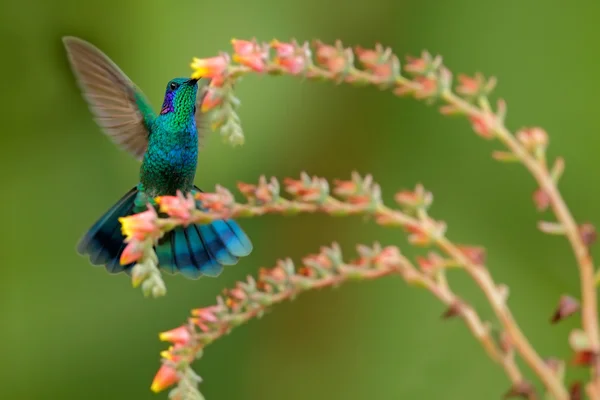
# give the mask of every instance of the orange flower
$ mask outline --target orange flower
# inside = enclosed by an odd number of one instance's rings
[[[211,211],[216,212],[220,212],[224,211],[228,209],[235,204],[235,200],[230,192],[226,189],[217,185],[215,193],[206,193],[200,192],[196,193],[196,199],[202,202],[202,207]]]
[[[267,58],[267,51],[260,46],[255,40],[251,41],[232,39],[231,43],[232,43],[234,50],[233,60],[238,63],[246,66],[258,72],[262,72],[265,70],[266,66],[265,62]]]
[[[277,55],[280,57],[284,57],[284,58],[292,56],[295,52],[296,48],[293,44],[280,42],[277,40],[273,40],[270,44],[271,47],[277,51]]]
[[[282,263],[278,263],[277,267],[271,268],[261,268],[259,271],[259,281],[265,281],[282,282],[286,280],[288,276],[284,268]]]
[[[279,192],[279,183],[273,178],[268,182],[263,174],[259,179],[258,185],[251,184],[240,182],[237,185],[241,193],[250,201],[258,200],[261,203],[266,204],[271,203]]]
[[[425,246],[429,244],[431,240],[429,235],[427,231],[423,229],[420,225],[412,224],[408,224],[405,228],[409,234],[408,241],[412,244],[418,246]]]
[[[373,259],[374,264],[380,264],[388,267],[397,266],[401,264],[401,260],[400,251],[397,246],[387,246],[380,251]]]
[[[192,310],[192,315],[196,316],[201,319],[205,321],[212,322],[217,322],[218,320],[217,316],[215,315],[215,311],[218,311],[218,306],[209,306],[211,307],[206,307]]]
[[[335,74],[341,73],[350,65],[349,60],[351,53],[351,49],[344,49],[341,42],[337,41],[335,46],[327,45],[317,40],[316,45],[316,58],[317,62]]]
[[[469,260],[471,262],[477,265],[483,265],[486,261],[486,253],[485,249],[481,247],[463,246],[458,246],[458,248]]]
[[[156,203],[160,205],[160,211],[165,213],[171,217],[187,222],[191,217],[191,213],[195,208],[195,202],[192,196],[189,195],[184,197],[182,193],[178,191],[177,196],[160,196],[155,199]]]
[[[198,79],[205,77],[216,78],[222,76],[226,71],[229,64],[229,59],[226,53],[215,57],[202,59],[194,58],[191,66],[194,70],[191,78]]]
[[[247,296],[246,292],[239,286],[232,289],[226,289],[225,292],[227,295],[236,300],[241,301],[246,300]]]
[[[434,96],[438,93],[438,81],[432,78],[418,77],[414,80],[419,83],[419,88],[415,92],[415,97],[418,99],[423,99]]]
[[[284,43],[275,40],[269,45],[276,50],[277,54],[274,61],[290,74],[297,74],[301,72],[305,69],[308,56],[307,49],[306,47],[300,47],[294,44]]]
[[[429,66],[429,61],[425,56],[425,52],[422,58],[418,58],[410,56],[407,56],[407,63],[405,66],[405,71],[417,74],[422,74],[426,72]]]
[[[495,116],[490,113],[486,113],[481,116],[471,116],[470,118],[472,125],[474,131],[480,136],[486,139],[492,139],[495,134],[494,130],[495,120]]]
[[[238,182],[237,187],[238,185],[238,190],[245,196],[248,198],[252,198],[255,197],[255,193],[257,188],[256,185],[246,183],[242,182]]]
[[[159,339],[162,341],[167,341],[173,343],[177,343],[182,345],[186,344],[190,341],[191,337],[190,331],[187,326],[181,326],[171,330],[159,333]]]
[[[547,147],[548,143],[548,136],[545,130],[541,128],[537,127],[527,128],[520,130],[516,133],[517,138],[521,143],[528,151],[532,151],[543,150]]]
[[[151,385],[151,389],[155,394],[177,383],[180,379],[176,369],[169,365],[163,364],[159,369],[153,380]]]
[[[466,75],[462,74],[458,76],[459,85],[456,89],[457,93],[461,94],[465,96],[475,96],[486,95],[490,93],[496,85],[496,79],[493,77],[489,78],[487,81],[481,73],[476,73],[474,77],[470,77]]]
[[[543,190],[543,189],[539,188],[533,192],[533,201],[538,211],[545,211],[550,206],[551,200],[547,193]]]
[[[483,83],[483,77],[480,73],[476,73],[475,77],[470,77],[461,73],[458,77],[460,84],[456,89],[457,93],[465,95],[472,96],[479,94],[481,90]]]
[[[223,99],[220,93],[218,93],[216,89],[212,87],[209,87],[201,105],[201,110],[203,113],[208,111],[216,107],[222,103]]]
[[[301,179],[297,180],[290,178],[285,178],[284,183],[287,191],[301,201],[311,202],[320,200],[327,193],[328,185],[326,181],[317,177],[310,178],[306,173],[302,173]]]
[[[391,53],[391,49],[385,49],[378,43],[375,49],[364,49],[360,47],[356,47],[356,53],[361,63],[377,77],[385,80],[389,80],[399,73],[399,62],[396,56]]]
[[[133,241],[129,242],[123,251],[120,258],[120,265],[126,265],[138,261],[142,257],[144,252],[143,249],[143,244],[135,240],[131,240]]]
[[[434,271],[439,268],[443,268],[446,264],[445,260],[438,254],[433,252],[429,252],[427,257],[417,256],[416,259],[417,262],[422,271],[426,273],[430,273]]]
[[[334,188],[334,193],[341,197],[345,197],[353,195],[359,191],[359,186],[357,180],[335,180],[334,183],[335,187]]]
[[[253,51],[254,52],[257,44],[255,41],[239,40],[234,38],[231,41],[235,53],[242,56],[250,55]]]
[[[425,191],[424,187],[420,184],[418,184],[414,191],[401,191],[395,194],[395,198],[396,202],[401,205],[410,208],[429,207],[433,200],[433,195],[429,192]]]
[[[333,266],[331,259],[322,251],[321,253],[308,255],[303,258],[303,263],[309,267],[314,266],[327,269],[329,269]]]
[[[159,230],[156,225],[157,215],[155,210],[150,206],[148,206],[148,210],[134,215],[118,218],[122,226],[121,229],[124,236],[128,239],[135,239],[141,241],[150,236],[158,235]]]

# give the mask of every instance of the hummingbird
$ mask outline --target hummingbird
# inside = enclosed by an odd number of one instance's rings
[[[199,148],[206,129],[206,118],[200,107],[205,95],[209,79],[174,78],[167,83],[162,107],[158,116],[143,93],[108,56],[93,45],[79,38],[68,36],[63,39],[68,59],[81,92],[94,119],[104,133],[121,148],[141,162],[138,184],[126,193],[95,222],[78,243],[77,250],[80,255],[88,256],[92,265],[104,266],[109,273],[116,274],[124,271],[129,274],[134,264],[120,265],[120,257],[126,245],[118,218],[145,211],[149,202],[158,196],[202,192],[194,183],[197,166]],[[172,274],[179,273],[190,279],[197,279],[203,276],[217,277],[226,265],[235,265],[240,258],[250,254],[253,246],[247,235],[234,220],[214,220],[208,224],[193,224],[178,227],[164,235],[155,246],[159,268]],[[197,200],[197,206],[201,208],[201,202]]]

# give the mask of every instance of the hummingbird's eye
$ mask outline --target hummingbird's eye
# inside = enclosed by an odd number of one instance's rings
[[[178,84],[174,82],[173,81],[170,85],[170,89],[173,90],[177,89],[178,88]]]

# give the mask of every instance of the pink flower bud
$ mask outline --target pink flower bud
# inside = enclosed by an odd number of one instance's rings
[[[214,212],[222,212],[230,209],[230,208],[234,203],[234,199],[232,194],[226,189],[217,185],[215,193],[210,193],[198,192],[195,196],[197,200],[201,201],[202,207]]]
[[[545,211],[550,206],[551,200],[547,193],[539,187],[538,189],[534,191],[532,198],[535,205],[538,211]]]
[[[470,262],[476,265],[481,265],[485,264],[486,260],[486,254],[485,249],[481,247],[465,246],[457,246],[460,251],[467,257]]]
[[[387,81],[395,78],[399,71],[399,62],[396,56],[391,53],[391,49],[385,49],[378,43],[375,49],[364,49],[360,47],[356,47],[356,53],[360,62],[364,65],[366,69],[370,71],[377,77],[384,81]]]
[[[445,259],[438,254],[433,252],[429,252],[427,257],[417,256],[416,259],[417,263],[423,272],[430,273],[440,268],[443,268],[447,264]]]
[[[548,135],[544,129],[536,127],[531,128],[526,128],[521,130],[516,133],[517,138],[521,143],[528,151],[533,152],[540,150],[545,150],[548,144]]]
[[[173,343],[177,343],[183,345],[187,344],[191,338],[190,329],[186,326],[181,326],[171,330],[159,333],[159,339],[162,341],[167,341]]]
[[[129,239],[135,239],[141,241],[150,236],[155,236],[160,232],[156,225],[157,215],[155,210],[150,205],[147,211],[125,217],[118,218],[121,225],[121,229],[124,236]]]
[[[192,315],[196,316],[205,321],[212,322],[217,322],[218,320],[217,316],[216,316],[215,312],[219,311],[219,306],[209,306],[211,307],[206,307],[198,309],[193,309],[191,313],[192,313]]]
[[[560,298],[558,306],[555,311],[551,319],[551,323],[556,323],[563,320],[568,317],[580,310],[580,305],[579,301],[572,297],[564,295]]]
[[[180,379],[178,374],[176,370],[171,366],[164,363],[159,369],[153,380],[151,386],[151,390],[156,393],[157,393],[177,383]]]
[[[209,87],[205,96],[203,99],[201,107],[201,111],[204,113],[210,110],[215,108],[221,104],[223,100],[222,96],[213,88]]]
[[[129,242],[123,251],[120,258],[120,265],[126,265],[138,261],[143,255],[143,247],[142,243],[141,243],[136,240],[131,240],[133,241]]]
[[[297,180],[290,178],[285,178],[284,183],[288,192],[301,201],[311,202],[319,200],[322,196],[325,183],[320,179],[316,177],[311,178],[304,174],[303,173],[301,179]]]
[[[412,225],[412,224],[405,227],[406,230],[409,234],[408,239],[411,244],[418,246],[427,246],[430,242],[430,238],[428,233],[419,225]]]
[[[480,136],[486,139],[490,139],[494,138],[495,134],[494,128],[495,126],[495,116],[490,113],[486,113],[481,116],[472,116],[469,118],[472,124],[473,130]]]
[[[394,267],[400,265],[402,261],[399,248],[395,246],[388,246],[383,249],[373,258],[373,263],[383,265],[387,267]]]
[[[238,63],[246,66],[258,72],[262,72],[265,70],[266,66],[265,62],[268,54],[266,50],[259,45],[255,40],[251,41],[232,39],[231,43],[232,43],[234,50],[233,60]]]
[[[295,44],[283,43],[275,40],[271,42],[271,47],[276,50],[277,55],[274,60],[276,64],[280,65],[283,70],[291,74],[298,74],[305,69],[307,60],[309,55],[307,47],[300,47]]]
[[[190,221],[192,210],[195,210],[195,200],[190,196],[184,197],[182,193],[178,191],[177,196],[161,196],[156,198],[155,200],[160,207],[160,211],[165,213],[171,217],[178,219],[185,223]]]
[[[399,192],[395,195],[395,199],[397,203],[403,206],[412,208],[425,207],[429,207],[433,200],[433,195],[429,192],[425,191],[424,187],[420,184],[416,186],[415,191],[403,191]]]
[[[429,60],[424,56],[429,53],[423,53],[423,56],[420,58],[413,57],[411,56],[407,56],[407,62],[405,66],[405,70],[412,73],[417,74],[424,74],[427,70],[429,66]]]
[[[317,267],[321,268],[328,269],[332,267],[332,263],[330,258],[323,252],[316,254],[309,254],[303,258],[303,263],[308,267]]]
[[[349,59],[351,54],[347,49],[344,49],[340,41],[336,41],[336,46],[327,45],[317,40],[316,45],[316,59],[319,64],[334,74],[338,74],[347,69],[350,63]]]
[[[456,89],[457,93],[461,94],[468,97],[485,96],[489,94],[492,91],[496,84],[496,79],[493,77],[489,78],[487,81],[481,73],[477,73],[474,77],[470,77],[465,75],[459,75],[458,78],[459,84]]]

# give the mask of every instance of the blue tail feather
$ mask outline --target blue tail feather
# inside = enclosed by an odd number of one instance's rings
[[[252,245],[248,237],[234,220],[218,220],[208,224],[198,224],[185,227],[180,226],[169,232],[161,239],[155,248],[159,262],[159,267],[166,272],[173,274],[178,272],[190,279],[197,279],[204,275],[214,277],[220,275],[224,265],[233,265],[237,263],[240,257],[247,256],[252,250]],[[133,264],[122,266],[119,261],[121,255],[125,247],[124,238],[118,218],[142,211],[136,203],[136,199],[138,192],[137,188],[133,188],[102,216],[90,229],[78,244],[78,252],[83,255],[89,255],[93,265],[104,265],[109,273],[129,272]]]
[[[78,244],[77,249],[79,253],[83,255],[88,254],[93,265],[106,265],[109,272],[118,272],[122,271],[124,267],[119,264],[119,258],[123,248],[124,237],[121,232],[121,228],[118,218],[132,213],[134,208],[134,203],[137,192],[137,188],[133,188],[128,192],[114,205],[91,227]]]

